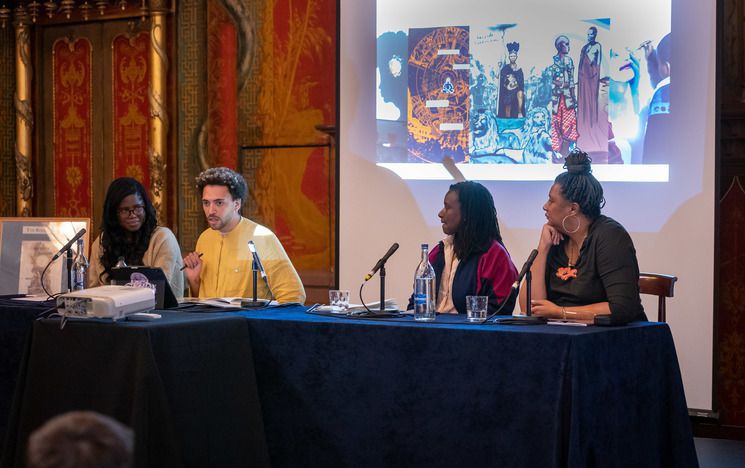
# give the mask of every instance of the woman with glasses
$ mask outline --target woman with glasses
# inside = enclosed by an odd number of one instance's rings
[[[124,177],[113,180],[107,191],[103,209],[103,218],[100,228],[101,233],[91,246],[90,265],[88,272],[88,286],[93,287],[109,283],[108,277],[111,270],[122,258],[128,266],[146,266],[162,268],[176,297],[183,297],[184,281],[181,269],[183,263],[178,242],[172,231],[165,227],[157,225],[156,212],[142,184],[133,178]]]

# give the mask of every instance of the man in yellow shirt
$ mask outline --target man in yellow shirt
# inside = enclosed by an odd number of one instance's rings
[[[197,241],[196,250],[184,257],[185,272],[191,296],[203,298],[212,297],[252,297],[252,257],[247,241],[252,240],[266,272],[271,292],[276,300],[281,303],[293,302],[304,303],[306,295],[301,280],[276,235],[269,229],[241,216],[240,211],[247,192],[246,182],[241,175],[225,167],[204,170],[197,178],[197,187],[202,196],[202,205],[210,228],[202,233]],[[271,295],[263,282],[259,280],[257,297],[269,299]]]

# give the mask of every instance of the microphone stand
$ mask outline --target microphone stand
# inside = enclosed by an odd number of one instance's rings
[[[366,306],[362,297],[362,289],[367,282],[363,282],[360,288],[360,299],[365,309],[365,311],[358,313],[354,313],[353,315],[362,317],[367,316],[372,317],[381,316],[385,317],[396,316],[400,314],[400,310],[396,308],[385,308],[385,278],[386,276],[385,263],[384,261],[378,270],[380,281],[380,303],[377,310],[371,310]]]
[[[66,256],[67,278],[67,288],[68,292],[73,292],[73,287],[72,283],[73,283],[72,275],[73,259],[72,250],[69,248],[66,252]]]
[[[383,264],[379,270],[380,284],[380,297],[379,312],[384,314],[385,310],[385,279],[386,275],[385,264]]]
[[[498,324],[521,325],[538,325],[547,323],[547,319],[544,317],[533,316],[531,311],[532,305],[531,306],[532,288],[532,273],[529,269],[525,274],[526,290],[526,304],[527,310],[525,315],[518,315],[502,319],[497,319],[494,323]],[[519,285],[517,291],[519,296]]]
[[[528,317],[532,316],[532,305],[531,301],[532,295],[532,274],[531,270],[528,270],[525,276],[526,286],[526,303],[527,307],[526,316]]]
[[[261,300],[257,298],[257,278],[259,269],[255,258],[252,261],[252,279],[253,295],[252,300],[241,300],[241,308],[259,308],[266,307],[269,303],[269,301],[262,299]]]

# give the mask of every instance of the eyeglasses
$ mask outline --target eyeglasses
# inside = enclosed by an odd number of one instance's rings
[[[140,216],[145,213],[145,207],[142,205],[136,205],[131,208],[118,208],[118,214],[123,217],[127,217],[133,214]]]

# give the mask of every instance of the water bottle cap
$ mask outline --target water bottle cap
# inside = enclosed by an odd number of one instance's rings
[[[421,248],[424,249],[428,249],[428,245],[427,243],[423,243],[422,245],[421,243]]]

